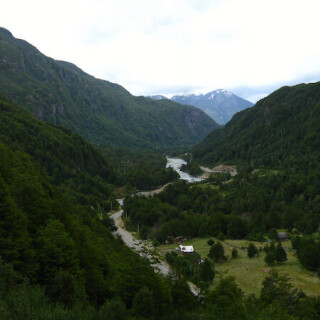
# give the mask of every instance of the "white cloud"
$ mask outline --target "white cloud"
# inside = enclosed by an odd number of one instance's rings
[[[320,10],[319,0],[290,1],[286,0],[164,0],[118,0],[66,1],[56,0],[55,2],[31,0],[27,1],[11,0],[2,5],[0,16],[2,26],[9,29],[16,36],[24,39],[33,44],[47,55],[75,63],[85,71],[95,76],[119,83],[135,94],[149,94],[154,93],[175,94],[174,90],[206,91],[221,88],[269,86],[296,81],[310,74],[320,74],[320,43],[318,39],[318,14]]]

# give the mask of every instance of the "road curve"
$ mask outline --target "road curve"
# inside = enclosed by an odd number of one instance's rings
[[[154,248],[150,243],[147,244],[143,241],[137,240],[126,230],[122,228],[119,222],[123,213],[123,210],[121,210],[111,215],[111,217],[117,227],[117,231],[113,232],[115,236],[120,235],[125,244],[138,253],[142,257],[149,259],[154,269],[164,275],[167,275],[171,272],[170,267],[166,262],[160,261],[154,264],[153,257],[150,253]]]
[[[147,259],[151,262],[151,266],[158,272],[165,276],[169,274],[171,271],[170,265],[165,262],[160,260],[156,263],[151,253],[154,249],[153,245],[148,242],[137,240],[133,237],[131,233],[121,227],[121,222],[120,224],[122,213],[123,215],[123,209],[109,216],[114,222],[117,227],[117,231],[113,232],[114,236],[120,236],[126,245],[136,252],[142,257]],[[189,281],[188,282],[190,290],[195,296],[199,296],[200,290],[196,285]],[[122,206],[123,202],[123,199],[119,199],[118,201]],[[156,190],[152,192],[158,192]]]

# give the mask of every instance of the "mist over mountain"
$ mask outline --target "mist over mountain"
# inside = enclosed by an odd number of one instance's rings
[[[164,100],[168,99],[168,98],[162,95],[150,95],[152,96],[148,96],[146,97],[154,100]]]

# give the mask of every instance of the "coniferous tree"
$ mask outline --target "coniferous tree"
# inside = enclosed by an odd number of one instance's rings
[[[258,254],[258,250],[254,244],[252,243],[250,243],[247,249],[248,257],[251,258],[257,255]]]
[[[274,251],[274,254],[275,260],[279,263],[285,262],[287,259],[287,255],[285,251],[282,246],[281,242],[279,242],[276,247]]]
[[[268,235],[269,239],[274,240],[278,240],[278,233],[276,229],[274,228],[273,228],[269,231]]]
[[[265,257],[264,260],[266,263],[266,264],[270,266],[274,264],[275,260],[275,257],[273,252],[267,252]]]
[[[220,241],[215,244],[211,246],[208,256],[216,262],[222,261],[227,259],[226,258],[224,254],[224,249]]]
[[[237,258],[238,256],[238,250],[235,248],[233,248],[232,251],[232,258]]]
[[[206,258],[201,266],[201,279],[206,282],[210,282],[214,279],[215,275],[214,268],[213,266],[207,258]]]

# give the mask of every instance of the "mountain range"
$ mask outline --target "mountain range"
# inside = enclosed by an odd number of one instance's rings
[[[254,106],[250,101],[243,99],[229,91],[223,89],[219,89],[210,92],[206,94],[198,94],[176,95],[170,99],[174,101],[186,105],[191,105],[196,107],[202,110],[218,123],[218,124],[223,125],[230,121],[234,114],[245,109]],[[167,99],[165,96],[159,95],[149,96],[156,100]]]
[[[189,146],[199,141],[218,125],[203,112],[195,107],[181,105],[169,100],[163,100],[157,101],[142,97],[133,96],[121,86],[107,81],[97,79],[87,74],[71,63],[55,60],[44,55],[36,48],[24,40],[14,38],[8,30],[0,28],[0,93],[26,108],[39,119],[67,127],[79,134],[92,143],[102,146],[122,146],[134,148],[164,149]]]
[[[319,218],[320,206],[320,83],[281,88],[252,107],[236,113],[224,127],[219,126],[199,109],[161,98],[157,101],[142,97],[135,97],[119,85],[93,78],[72,64],[47,58],[26,41],[15,39],[6,29],[0,29],[0,93],[0,117],[0,299],[1,319],[187,319],[319,319],[318,277],[320,268]],[[105,146],[121,146],[156,149],[181,148],[198,141],[212,129],[211,133],[192,149],[192,162],[213,165],[223,162],[242,165],[235,177],[214,175],[202,185],[189,185],[181,181],[171,184],[158,195],[151,197],[127,196],[125,202],[127,231],[139,229],[139,242],[152,231],[155,244],[178,236],[197,237],[207,246],[208,251],[183,256],[175,252],[167,252],[164,258],[172,266],[173,274],[163,277],[150,266],[150,262],[126,246],[121,239],[112,235],[115,228],[108,211],[117,207],[116,195],[125,184],[129,196],[134,184],[155,186],[172,180],[176,175],[165,176],[165,156],[132,149],[128,157],[122,149]],[[241,265],[249,251],[241,250],[239,259],[232,253],[232,260],[224,255],[220,241],[209,249],[206,237],[237,240],[255,242],[261,247],[267,235],[278,230],[292,230],[291,244],[282,248],[286,256],[271,270],[260,286],[260,295],[253,294],[252,282],[237,265]],[[266,241],[264,249],[259,251],[260,258],[248,257],[257,267],[250,269],[250,273],[258,272],[260,280],[268,255],[277,256]],[[289,276],[275,272],[289,267],[297,283],[308,285],[313,296],[309,297],[300,288],[296,289],[289,282]],[[215,274],[222,273],[226,262],[239,274],[215,278]],[[201,290],[197,296],[190,292],[187,280],[195,281]],[[141,160],[140,153],[145,155],[144,164],[139,171],[134,168],[133,156]],[[214,269],[212,262],[218,244],[222,250],[223,261],[214,260]],[[245,279],[247,291],[243,291],[234,279]],[[228,96],[227,91],[211,92],[211,101],[220,94]],[[298,273],[303,266],[313,273]],[[145,180],[146,173],[156,179]],[[85,140],[81,135],[93,142],[98,148]],[[294,262],[296,255],[302,264]]]

